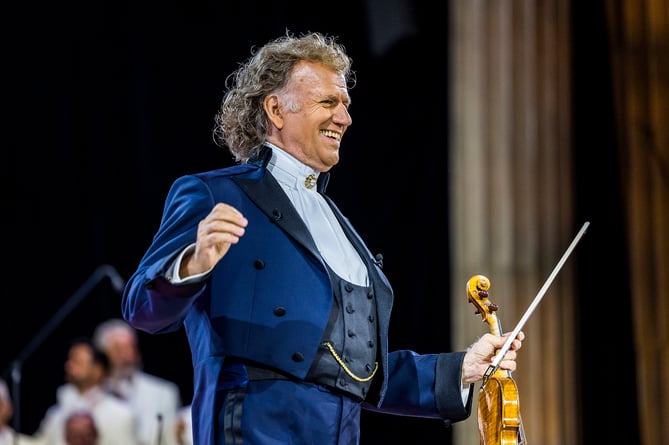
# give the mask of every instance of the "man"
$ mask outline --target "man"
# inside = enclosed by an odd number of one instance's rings
[[[133,409],[138,420],[138,433],[141,445],[176,445],[175,424],[177,413],[181,406],[180,388],[173,382],[145,372],[142,368],[142,359],[136,330],[121,319],[108,319],[97,326],[93,335],[93,342],[109,357],[110,369],[104,384],[107,390],[129,403]]]
[[[226,93],[216,118],[215,136],[220,144],[228,147],[240,165],[179,178],[169,191],[159,230],[124,290],[123,315],[133,326],[151,333],[170,332],[185,324],[194,362],[195,384],[192,407],[194,439],[198,445],[243,444],[285,444],[326,445],[359,443],[361,408],[391,414],[443,419],[453,423],[471,415],[471,385],[479,380],[506,339],[486,334],[467,351],[422,355],[406,350],[389,352],[387,336],[393,297],[391,286],[381,270],[382,262],[372,255],[349,222],[325,193],[330,169],[338,163],[340,143],[350,123],[348,85],[352,80],[351,61],[335,39],[314,32],[298,37],[288,34],[259,48],[231,77],[234,82]],[[524,335],[520,333],[500,365],[504,369],[515,370],[515,358]]]
[[[70,344],[64,368],[67,383],[57,388],[57,402],[48,409],[35,434],[36,438],[46,445],[65,445],[65,427],[67,420],[73,413],[86,412],[92,416],[97,430],[97,445],[139,445],[136,436],[136,427],[134,414],[129,405],[106,392],[102,384],[108,369],[107,357],[87,338],[76,338]]]

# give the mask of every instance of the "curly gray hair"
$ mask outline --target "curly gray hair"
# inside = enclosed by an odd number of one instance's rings
[[[226,91],[219,109],[215,116],[215,124],[212,136],[217,145],[228,148],[237,162],[244,163],[257,154],[266,137],[268,125],[268,120],[263,107],[263,101],[266,96],[282,89],[286,84],[293,68],[298,62],[303,61],[323,63],[345,77],[348,87],[354,87],[355,75],[351,68],[352,60],[346,53],[345,49],[334,37],[315,32],[308,33],[297,37],[288,32],[283,36],[275,39],[256,50],[252,49],[252,56],[226,79]]]

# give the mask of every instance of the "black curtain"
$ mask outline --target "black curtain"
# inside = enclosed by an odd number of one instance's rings
[[[382,2],[343,1],[326,8],[306,7],[299,2],[245,1],[241,2],[186,1],[166,2],[36,2],[12,5],[6,17],[15,24],[4,67],[10,72],[6,87],[11,124],[4,152],[8,197],[5,203],[10,259],[3,315],[1,369],[8,382],[13,361],[102,264],[112,265],[125,279],[130,276],[157,228],[168,187],[177,176],[232,164],[231,155],[211,142],[212,119],[222,96],[226,76],[259,45],[286,32],[317,31],[337,35],[353,57],[357,78],[351,110],[354,122],[343,143],[341,164],[334,168],[329,193],[367,241],[373,252],[383,253],[385,268],[396,290],[396,306],[390,340],[391,346],[424,352],[450,349],[448,301],[447,190],[447,141],[446,110],[447,39],[445,11],[412,4],[395,16]],[[20,431],[31,434],[54,399],[57,386],[63,383],[63,369],[68,341],[78,335],[91,335],[96,324],[109,317],[120,317],[120,297],[104,276],[20,365],[19,421]],[[192,394],[192,367],[184,330],[164,335],[139,334],[146,370],[179,383],[185,404]],[[363,423],[365,444],[389,440],[450,443],[450,432],[438,421],[419,419],[387,420],[366,414]],[[389,24],[370,32],[370,22]]]

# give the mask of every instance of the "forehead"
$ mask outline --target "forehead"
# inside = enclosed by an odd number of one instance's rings
[[[295,66],[291,74],[291,82],[293,86],[299,89],[307,89],[311,91],[319,91],[325,94],[345,94],[348,98],[348,89],[344,75],[322,63],[300,61]]]
[[[132,333],[124,329],[120,328],[115,328],[109,332],[108,337],[109,342],[127,342],[134,341],[135,337]]]
[[[76,344],[70,348],[68,356],[71,358],[83,359],[87,360],[93,357],[93,350],[88,345],[84,344]]]

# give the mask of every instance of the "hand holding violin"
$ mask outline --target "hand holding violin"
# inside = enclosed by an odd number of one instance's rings
[[[500,336],[494,335],[491,333],[487,333],[482,336],[468,348],[463,360],[462,375],[462,380],[463,384],[469,384],[484,380],[482,379],[485,372],[491,364],[498,350],[502,348],[511,333],[510,332]],[[520,331],[502,360],[499,367],[512,373],[516,368],[516,362],[517,352],[522,346],[522,342],[525,337],[524,333]]]

